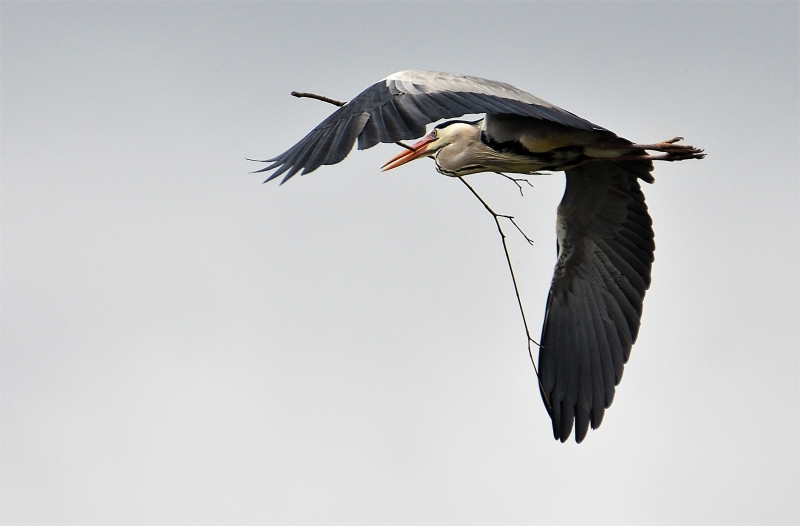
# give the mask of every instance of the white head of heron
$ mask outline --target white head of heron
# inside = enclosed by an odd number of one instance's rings
[[[459,173],[452,173],[448,170],[443,170],[439,162],[442,154],[449,158],[455,158],[465,153],[478,140],[480,132],[480,120],[474,123],[462,121],[449,121],[439,125],[419,141],[411,146],[412,150],[404,150],[383,165],[382,170],[386,171],[400,166],[420,157],[434,157],[437,161],[437,169],[442,173],[455,176],[476,172],[458,170]],[[485,171],[482,167],[477,171]]]

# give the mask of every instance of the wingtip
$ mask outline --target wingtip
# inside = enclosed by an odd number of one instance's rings
[[[262,184],[264,184],[273,180],[281,174],[277,172],[272,174],[263,181]],[[261,170],[252,173],[257,173],[262,172],[265,170]]]

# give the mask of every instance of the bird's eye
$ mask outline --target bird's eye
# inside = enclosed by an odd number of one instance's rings
[[[430,136],[430,137],[434,139],[437,138],[438,134],[437,130],[435,129],[431,131]]]

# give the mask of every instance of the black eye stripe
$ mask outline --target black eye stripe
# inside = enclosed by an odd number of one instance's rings
[[[472,125],[475,125],[481,122],[484,119],[479,119],[475,121],[457,120],[453,120],[444,122],[439,124],[434,127],[434,130],[444,128],[452,124],[460,123]]]

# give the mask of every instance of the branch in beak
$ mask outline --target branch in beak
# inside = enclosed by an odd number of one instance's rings
[[[387,171],[407,163],[415,159],[428,155],[428,145],[436,139],[427,136],[416,143],[412,145],[410,150],[404,150],[388,161],[382,166],[382,171]]]

